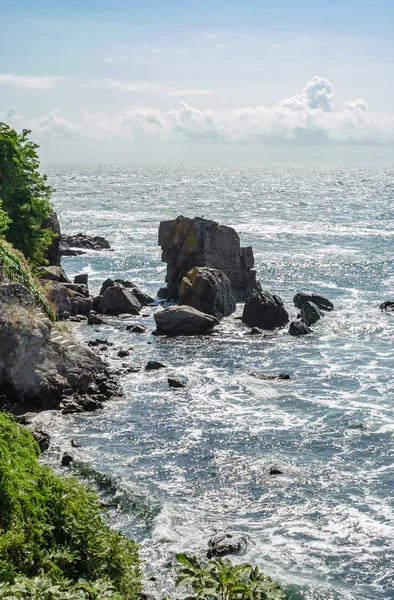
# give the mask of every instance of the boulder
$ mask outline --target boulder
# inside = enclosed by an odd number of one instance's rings
[[[312,325],[318,321],[324,315],[315,304],[308,300],[302,303],[300,314],[302,322],[308,326]]]
[[[61,465],[64,466],[70,466],[72,461],[73,461],[73,457],[68,452],[64,452],[62,458]]]
[[[86,273],[82,273],[74,276],[74,284],[82,284],[88,286],[88,274]]]
[[[115,279],[109,278],[103,282],[102,286],[100,290],[100,295],[104,295],[106,289],[110,287],[117,286],[131,290],[134,295],[141,304],[141,305],[145,306],[152,303],[154,300],[147,294],[143,292],[140,288],[130,281],[121,279]]]
[[[166,365],[157,361],[151,360],[146,364],[145,369],[146,370],[157,370],[162,368],[166,368]]]
[[[297,336],[304,335],[312,333],[312,330],[304,323],[300,321],[294,321],[290,323],[289,330],[289,334],[293,336]]]
[[[271,466],[269,470],[269,475],[279,475],[283,474],[283,472],[275,466]]]
[[[326,311],[332,311],[334,308],[334,304],[329,300],[323,296],[314,293],[309,291],[301,291],[296,294],[293,299],[294,303],[297,308],[301,309],[304,302],[308,301],[313,303],[320,309]]]
[[[208,542],[208,548],[207,557],[210,559],[214,557],[219,557],[233,554],[237,554],[245,551],[249,541],[249,537],[245,534],[234,532],[227,532],[223,533],[220,533],[212,537]]]
[[[121,287],[117,285],[106,287],[98,307],[98,311],[102,313],[117,315],[124,313],[138,315],[142,306],[133,293],[132,290]]]
[[[121,358],[122,358],[126,357],[130,355],[130,352],[128,350],[122,349],[118,351],[117,356]]]
[[[254,261],[252,247],[241,248],[239,236],[233,228],[220,225],[216,222],[199,217],[191,218],[180,216],[173,220],[160,222],[158,242],[162,250],[162,259],[167,265],[166,281],[167,285],[167,298],[177,300],[179,296],[179,287],[184,276],[194,267],[208,267],[222,271],[230,280],[233,294],[237,301],[243,301],[254,292],[260,290],[261,286],[256,280],[256,273],[253,269]],[[163,298],[163,291],[159,292]]]
[[[105,323],[105,321],[95,314],[89,314],[88,316],[88,320],[87,324],[90,325],[100,325]]]
[[[50,265],[60,266],[61,262],[61,251],[60,249],[61,231],[57,213],[53,211],[51,211],[41,225],[42,229],[47,229],[51,230],[54,235],[50,244],[46,252],[46,259]]]
[[[50,444],[50,436],[48,433],[38,429],[33,429],[32,432],[33,436],[38,444],[41,452],[45,451],[49,448]]]
[[[133,333],[143,333],[147,331],[147,329],[146,327],[139,324],[134,326],[132,325],[128,325],[126,328],[127,331],[131,331]]]
[[[51,286],[47,291],[48,296],[51,301],[56,305],[56,312],[59,318],[63,318],[65,314],[71,315],[73,312],[71,304],[71,297],[67,289],[63,284],[53,282]]]
[[[63,243],[68,244],[72,248],[80,248],[94,250],[98,250],[109,249],[111,248],[109,243],[104,237],[100,236],[92,236],[81,233],[78,233],[73,235],[65,235],[63,234],[61,239]]]
[[[155,312],[154,317],[158,333],[170,335],[187,335],[200,334],[210,330],[214,327],[219,324],[219,320],[215,317],[201,312],[191,307],[190,306],[171,306],[161,311]]]
[[[232,294],[230,281],[226,275],[221,271],[207,267],[194,267],[183,278],[179,290],[179,304],[183,305],[187,305],[207,314],[213,315],[219,319],[234,312],[236,308],[236,300]]]
[[[289,317],[279,296],[273,295],[266,291],[261,291],[253,294],[248,298],[245,304],[242,317],[242,321],[250,327],[257,327],[264,330],[270,330],[288,323]]]
[[[61,283],[70,283],[69,279],[63,269],[59,266],[52,265],[50,266],[42,267],[41,271],[40,278],[46,281],[53,281]]]
[[[394,312],[394,301],[385,301],[379,306],[380,310],[384,311],[385,312]]]
[[[78,294],[85,297],[89,297],[89,293],[88,286],[85,284],[79,283],[81,284],[75,283],[64,283],[63,285],[69,290]]]
[[[185,380],[176,378],[169,377],[167,380],[168,383],[171,388],[182,388],[186,387],[187,383]]]

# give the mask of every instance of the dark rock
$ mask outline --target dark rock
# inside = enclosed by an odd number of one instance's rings
[[[64,452],[61,463],[62,466],[70,466],[71,462],[73,461],[73,457],[67,452]]]
[[[138,288],[135,284],[130,281],[121,279],[113,279],[109,278],[103,282],[100,292],[100,295],[104,295],[105,292],[108,288],[116,286],[126,289],[131,290],[133,294],[137,299],[143,307],[144,306],[150,304],[155,300]]]
[[[158,370],[156,369],[166,368],[166,365],[163,364],[159,362],[153,360],[149,360],[145,367],[145,370]]]
[[[324,314],[319,309],[316,305],[309,301],[304,301],[301,307],[301,320],[308,326],[312,325],[318,321]]]
[[[200,334],[208,331],[219,324],[219,320],[212,315],[208,315],[188,306],[171,306],[162,311],[158,311],[154,315],[158,333],[170,335],[187,335]]]
[[[68,317],[69,316],[74,313],[71,304],[71,297],[66,287],[59,283],[54,282],[51,286],[47,291],[48,296],[51,301],[56,304],[56,312],[58,317],[62,318],[66,313]]]
[[[222,226],[213,221],[198,217],[192,219],[180,216],[176,220],[162,221],[159,228],[159,244],[162,249],[162,260],[167,263],[167,271],[166,280],[168,287],[166,298],[177,300],[179,296],[179,287],[182,279],[192,267],[208,267],[222,271],[230,280],[233,294],[237,301],[243,301],[254,292],[262,288],[256,280],[256,273],[252,270],[254,262],[252,247],[241,248],[239,237],[235,230],[229,227]]]
[[[132,326],[134,325],[128,325],[126,328],[127,331],[131,331],[133,333],[143,333],[147,331],[147,328],[144,326],[137,324],[139,325]]]
[[[60,283],[71,283],[63,269],[59,266],[51,265],[53,266],[46,266],[41,268],[40,279],[47,281],[54,281]]]
[[[106,339],[96,338],[95,340],[91,340],[87,342],[89,346],[95,347],[96,346],[102,345],[109,346],[113,346],[114,344]]]
[[[179,290],[179,304],[190,306],[204,313],[212,315],[220,319],[233,313],[236,308],[236,300],[232,294],[230,281],[226,275],[221,271],[207,267],[194,267],[183,278]]]
[[[293,336],[297,336],[304,335],[312,333],[312,329],[310,329],[307,325],[300,321],[294,321],[290,323],[289,330],[289,334]]]
[[[289,374],[285,373],[273,374],[265,374],[250,372],[249,375],[257,379],[262,380],[288,380],[291,378]]]
[[[271,467],[269,471],[269,475],[280,475],[284,473],[276,467],[274,466],[272,467]]]
[[[103,296],[99,295],[94,297],[93,296],[92,305],[92,309],[97,312],[99,309],[100,304],[102,297]]]
[[[61,262],[61,255],[60,246],[61,232],[59,220],[56,212],[51,211],[43,222],[41,226],[42,229],[48,229],[52,231],[54,235],[50,244],[46,252],[46,259],[50,265],[60,266]]]
[[[168,288],[167,287],[163,287],[159,289],[157,293],[157,296],[162,299],[166,299],[167,297],[168,292]]]
[[[94,314],[89,314],[87,324],[90,325],[100,325],[105,323],[105,321],[96,315]]]
[[[316,305],[320,309],[326,311],[332,311],[334,308],[334,304],[329,300],[323,296],[307,291],[298,292],[295,296],[293,300],[296,307],[301,309],[304,302],[307,301],[311,302]]]
[[[264,335],[264,331],[261,329],[257,327],[252,327],[250,333],[252,335]]]
[[[59,245],[59,249],[61,256],[77,256],[85,254],[86,252],[81,250],[71,249],[68,243],[61,241]]]
[[[394,312],[394,301],[388,301],[384,302],[379,306],[380,310],[384,311],[385,312]]]
[[[70,290],[70,295],[72,296],[76,294],[77,294],[83,297],[88,298],[89,297],[89,293],[88,286],[84,284],[72,283],[66,283],[62,284],[69,290]]]
[[[81,445],[75,442],[74,439],[71,439],[71,446],[75,448],[81,447]]]
[[[90,236],[82,233],[78,233],[74,235],[62,235],[62,242],[68,244],[72,248],[80,248],[94,250],[98,250],[109,249],[111,248],[109,243],[104,237],[100,236]]]
[[[207,557],[210,559],[214,557],[219,557],[233,554],[237,554],[245,551],[249,541],[249,537],[245,534],[234,532],[227,532],[225,533],[221,533],[214,536],[208,541],[208,548]]]
[[[131,290],[115,285],[106,288],[102,297],[98,308],[99,312],[109,314],[120,315],[118,314],[125,313],[137,315],[142,307],[141,304]]]
[[[186,387],[187,383],[185,380],[174,378],[169,377],[167,380],[170,387],[175,388],[182,388]]]
[[[83,273],[75,275],[74,280],[74,284],[82,284],[88,286],[88,274],[86,273]]]
[[[257,327],[261,329],[270,330],[283,325],[289,321],[289,317],[279,296],[273,295],[266,291],[262,291],[255,293],[248,298],[245,304],[242,317],[242,321],[250,327]]]
[[[33,435],[40,448],[41,452],[45,451],[49,448],[50,444],[50,435],[47,433],[41,430],[34,429],[32,432]]]
[[[118,351],[117,356],[121,358],[123,358],[130,355],[130,352],[128,350],[124,350],[122,349]]]

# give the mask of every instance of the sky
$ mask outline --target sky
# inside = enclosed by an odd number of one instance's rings
[[[29,0],[0,1],[0,119],[17,129],[30,128],[44,162],[71,163],[211,163],[308,162],[394,162],[394,0],[243,0],[201,0],[197,2],[186,0],[94,0]]]

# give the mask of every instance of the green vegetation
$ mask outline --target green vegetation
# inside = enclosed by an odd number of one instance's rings
[[[138,553],[135,543],[118,532],[111,529],[104,519],[95,493],[72,478],[58,476],[49,468],[40,464],[37,459],[39,449],[31,433],[17,424],[11,417],[4,413],[0,413],[0,581],[4,583],[0,590],[0,598],[35,598],[39,599],[74,598],[136,600],[140,591],[140,577]],[[53,593],[42,591],[51,586],[55,586]]]
[[[178,554],[177,559],[181,566],[178,569],[177,585],[186,585],[192,588],[193,593],[184,600],[279,600],[286,597],[280,586],[267,576],[263,575],[258,568],[245,563],[234,566],[228,559],[219,558],[209,561],[208,566],[202,566],[194,556],[190,557],[184,554]]]
[[[17,252],[4,241],[0,239],[0,264],[2,268],[2,277],[11,281],[21,283],[27,287],[38,305],[43,309],[46,314],[52,321],[56,321],[56,315],[43,292],[39,288],[31,273],[29,266],[24,259],[23,255]]]
[[[51,210],[50,198],[51,188],[46,182],[46,176],[39,174],[39,160],[37,152],[38,145],[27,139],[31,131],[24,129],[20,134],[6,124],[0,122],[0,236],[4,236],[16,248],[22,252],[35,270],[45,262],[45,254],[54,234],[48,229],[42,229],[42,223]]]

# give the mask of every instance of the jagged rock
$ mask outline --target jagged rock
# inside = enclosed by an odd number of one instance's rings
[[[384,311],[385,312],[394,312],[394,301],[385,301],[379,306],[380,310]]]
[[[250,372],[249,375],[257,379],[262,380],[288,380],[290,379],[290,375],[286,373],[272,374],[265,374]]]
[[[145,369],[146,370],[157,370],[162,368],[166,368],[166,365],[163,364],[157,361],[151,360],[146,364]]]
[[[308,301],[313,303],[320,309],[326,311],[332,311],[334,308],[334,304],[329,300],[323,296],[307,291],[301,291],[296,294],[293,299],[294,303],[297,308],[301,309],[304,302]]]
[[[106,287],[97,310],[102,313],[118,315],[122,313],[125,313],[138,315],[142,306],[133,293],[132,290],[121,287],[117,285]]]
[[[74,284],[81,284],[87,286],[88,286],[88,274],[86,273],[82,273],[74,276]]]
[[[104,237],[100,236],[90,236],[82,233],[78,233],[73,235],[62,235],[62,242],[68,244],[72,248],[81,248],[85,249],[98,250],[109,249],[111,248],[109,243]]]
[[[219,324],[219,320],[212,315],[208,315],[188,306],[172,306],[161,311],[155,312],[154,317],[158,333],[170,335],[190,335],[203,333],[210,330],[214,327]]]
[[[179,290],[179,304],[190,306],[204,313],[212,315],[220,319],[233,313],[236,308],[236,300],[232,294],[230,281],[226,275],[221,271],[207,267],[194,267],[182,279]]]
[[[315,304],[307,300],[302,304],[300,313],[301,319],[307,326],[313,325],[315,323],[324,315]]]
[[[170,387],[175,388],[182,388],[186,387],[187,383],[185,380],[174,378],[169,377],[167,380]]]
[[[304,335],[312,333],[312,329],[302,322],[300,321],[294,321],[290,323],[289,330],[289,334],[293,336],[297,336]]]
[[[105,321],[98,316],[94,314],[89,314],[87,324],[90,325],[100,325],[105,323]]]
[[[100,295],[104,295],[107,288],[111,287],[118,286],[122,288],[130,289],[139,302],[144,306],[151,304],[154,300],[149,295],[145,293],[141,290],[135,284],[130,281],[121,279],[113,279],[109,278],[103,282],[100,292]]]
[[[254,263],[252,247],[241,248],[239,237],[235,230],[230,227],[223,226],[213,221],[198,217],[192,219],[181,216],[174,220],[160,222],[158,242],[162,249],[162,259],[167,265],[166,281],[168,286],[166,298],[177,300],[179,296],[179,287],[182,279],[192,267],[208,267],[222,271],[230,280],[233,294],[237,301],[243,301],[254,292],[261,289],[260,285],[256,280],[256,272],[252,270]]]
[[[266,291],[261,291],[253,294],[248,298],[245,304],[242,317],[242,321],[250,327],[257,327],[264,330],[271,330],[286,324],[289,320],[288,314],[284,307],[282,300],[279,296],[273,295]]]
[[[207,557],[209,558],[225,556],[231,554],[237,554],[245,551],[249,541],[249,537],[245,534],[233,532],[226,532],[224,533],[220,533],[212,537],[208,542],[208,548]]]
[[[50,266],[51,265],[60,266],[61,262],[61,254],[60,247],[61,231],[57,213],[53,211],[51,211],[41,225],[42,229],[50,229],[54,234],[51,243],[46,252],[46,258]]]
[[[53,266],[46,266],[41,268],[40,279],[62,283],[70,283],[69,279],[63,269],[59,266],[51,265]]]
[[[83,396],[87,394],[90,385],[97,383],[100,389],[100,393],[104,393],[101,387],[104,383],[107,390],[119,392],[116,382],[101,359],[86,348],[78,343],[67,333],[56,329],[49,319],[37,317],[35,303],[29,291],[21,284],[0,285],[0,395],[12,397],[17,404],[30,404],[41,410],[57,408],[65,397],[75,393]]]
[[[73,461],[73,457],[68,452],[64,452],[62,458],[61,465],[64,466],[70,466],[71,462]]]

